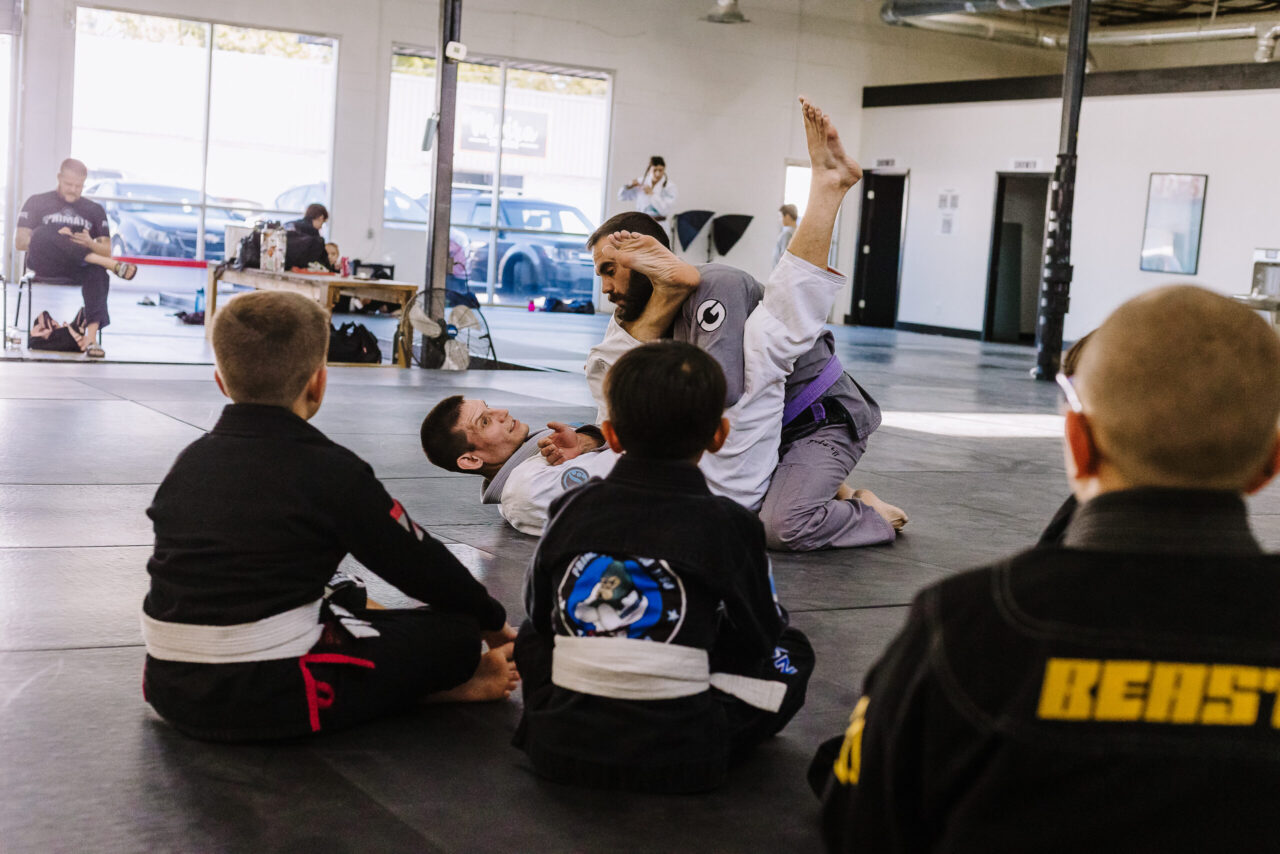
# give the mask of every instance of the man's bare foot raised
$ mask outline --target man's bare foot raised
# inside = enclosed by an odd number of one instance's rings
[[[695,287],[700,283],[700,274],[697,268],[683,261],[652,236],[625,231],[620,231],[607,236],[616,263],[649,277],[655,288],[664,286]]]
[[[837,132],[830,120],[829,116],[802,96],[801,101],[807,145],[811,161],[812,180],[832,184],[845,191],[859,182],[863,174],[861,167],[845,150]]]
[[[514,644],[510,643],[484,653],[474,674],[467,682],[448,690],[428,695],[423,702],[429,703],[466,702],[483,702],[507,699],[518,685],[519,677],[514,661]]]
[[[907,514],[901,509],[884,501],[868,489],[857,489],[853,491],[852,497],[860,501],[873,509],[889,522],[896,531],[902,530],[909,520]]]

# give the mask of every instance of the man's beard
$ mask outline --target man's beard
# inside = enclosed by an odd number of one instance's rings
[[[652,294],[653,289],[652,282],[643,274],[635,270],[630,270],[627,291],[616,313],[620,321],[630,323],[638,320],[643,313]]]

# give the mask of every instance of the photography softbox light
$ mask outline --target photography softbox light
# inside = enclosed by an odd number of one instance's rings
[[[740,239],[752,220],[753,216],[747,215],[728,214],[717,217],[712,221],[712,237],[717,254],[724,257]]]
[[[713,211],[699,210],[690,210],[675,215],[676,233],[682,250],[687,250],[703,227],[714,215]]]

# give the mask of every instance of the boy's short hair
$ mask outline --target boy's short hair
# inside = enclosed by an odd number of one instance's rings
[[[256,291],[235,296],[215,314],[212,341],[217,369],[232,400],[238,403],[253,403],[289,407],[303,391],[312,375],[325,363],[329,340],[329,316],[318,303],[300,294],[275,291]]]
[[[636,211],[628,211],[616,215],[605,221],[587,240],[586,246],[589,250],[600,240],[609,235],[621,231],[628,231],[656,238],[666,248],[670,249],[670,239],[665,229],[651,216],[645,213]]]
[[[310,221],[322,217],[327,220],[329,219],[329,213],[324,205],[319,203],[311,203],[306,209],[304,215],[305,220]]]
[[[629,456],[652,459],[692,459],[707,449],[720,425],[726,393],[726,382],[720,365],[706,352],[688,343],[666,340],[647,343],[624,354],[610,370],[605,379],[605,394],[614,431]]]
[[[455,395],[438,402],[423,420],[420,430],[420,440],[424,452],[432,464],[447,471],[462,472],[457,462],[460,456],[474,449],[463,430],[457,429],[463,397],[459,395]]]
[[[788,216],[794,220],[798,219],[798,209],[796,205],[792,204],[785,204],[780,207],[779,211],[783,216]]]

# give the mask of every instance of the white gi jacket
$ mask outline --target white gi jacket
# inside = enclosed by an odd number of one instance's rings
[[[618,200],[633,202],[635,210],[662,220],[672,216],[677,198],[677,189],[675,184],[668,179],[665,179],[654,188],[652,193],[644,193],[643,185],[634,187],[622,187],[618,194]]]

